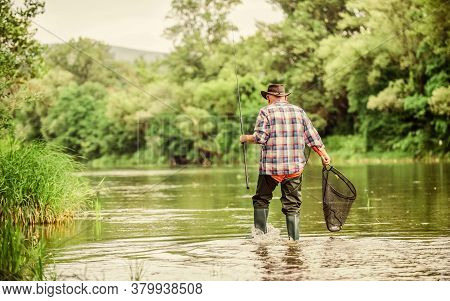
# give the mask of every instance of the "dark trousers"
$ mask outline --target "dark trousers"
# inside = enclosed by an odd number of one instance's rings
[[[280,199],[282,203],[282,212],[286,215],[292,215],[299,214],[301,203],[301,192],[302,176],[293,178],[285,179],[281,182],[281,189],[282,195]],[[273,192],[278,185],[278,182],[269,175],[259,175],[257,185],[256,194],[252,197],[253,203],[253,208],[268,208],[271,200],[273,196]]]

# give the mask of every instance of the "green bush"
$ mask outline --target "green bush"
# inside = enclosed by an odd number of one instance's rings
[[[334,136],[329,136],[323,139],[325,145],[327,150],[332,154],[336,154],[344,157],[349,158],[357,154],[361,154],[365,153],[365,147],[366,149],[365,141],[364,137],[357,135],[332,135]]]

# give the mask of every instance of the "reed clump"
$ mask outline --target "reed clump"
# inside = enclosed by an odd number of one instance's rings
[[[76,212],[88,206],[93,194],[92,189],[86,179],[75,173],[82,170],[82,165],[71,156],[63,152],[62,148],[52,144],[41,142],[24,143],[13,139],[2,139],[0,143],[0,223],[2,224],[8,220],[25,225],[43,223],[56,223],[73,217]]]
[[[52,144],[41,142],[26,143],[10,138],[0,139],[0,281],[7,280],[45,280],[44,267],[48,259],[45,250],[44,240],[32,235],[25,235],[30,225],[48,223],[56,223],[72,218],[78,211],[91,206],[94,194],[93,190],[86,179],[76,174],[83,170],[82,165],[71,156],[65,153],[61,147]]]
[[[45,246],[44,241],[31,236],[28,238],[24,235],[19,225],[14,224],[10,221],[5,221],[0,228],[0,249],[1,253],[0,260],[0,281],[42,280],[46,280],[46,277],[44,273],[44,265],[46,264],[48,257],[45,253]]]

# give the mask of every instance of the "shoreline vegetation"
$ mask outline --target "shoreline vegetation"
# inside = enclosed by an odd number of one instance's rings
[[[440,154],[423,154],[420,156],[415,156],[410,153],[402,151],[371,151],[365,152],[357,149],[353,146],[335,142],[343,139],[331,136],[324,139],[324,142],[331,157],[333,164],[342,165],[373,164],[405,163],[418,162],[434,163],[443,162],[450,162],[450,153]],[[141,167],[158,168],[166,168],[180,166],[205,167],[234,167],[242,165],[241,153],[235,154],[233,162],[220,162],[209,161],[206,163],[195,163],[177,164],[174,160],[170,160],[155,162],[153,155],[148,156],[145,150],[130,154],[118,155],[108,155],[85,162],[86,167],[95,169],[110,168],[137,168]],[[259,157],[259,146],[252,145],[247,147],[248,155],[248,163],[250,168],[254,167],[257,169]],[[308,164],[317,165],[321,164],[315,154],[311,153]]]
[[[0,265],[0,281],[19,280],[43,280],[54,277],[54,275],[47,276],[43,268],[49,261],[49,257],[45,251],[45,244],[39,235],[33,235],[29,233],[35,224],[53,224],[62,223],[73,218],[75,214],[83,209],[91,206],[93,191],[85,178],[76,175],[75,173],[83,170],[83,165],[64,152],[61,147],[46,142],[22,142],[12,138],[0,139],[0,248],[1,252]]]
[[[48,263],[50,257],[46,254],[44,241],[38,237],[31,235],[25,235],[27,230],[9,220],[1,222],[0,235],[1,240],[0,247],[1,252],[0,263],[0,281],[12,281],[33,280],[41,281],[50,278],[54,278],[54,276],[47,277],[44,270],[44,266]]]
[[[363,155],[358,154],[350,157],[347,153],[331,152],[330,153],[333,165],[347,165],[372,164],[409,163],[415,162],[426,163],[450,162],[450,155],[440,156],[426,156],[418,158],[415,158],[406,153],[393,152],[381,153],[367,153]],[[89,169],[100,169],[115,168],[119,169],[124,168],[168,168],[185,166],[197,168],[231,167],[237,167],[242,165],[244,163],[213,163],[205,165],[203,164],[184,164],[156,163],[147,163],[141,159],[137,160],[137,156],[129,156],[107,157],[86,162],[86,167]],[[320,165],[320,161],[313,159],[307,164],[314,165]],[[258,168],[258,163],[249,163],[247,167],[256,169]]]
[[[10,221],[25,225],[34,224],[57,223],[72,218],[75,213],[90,206],[89,201],[93,194],[87,180],[74,174],[75,172],[83,170],[83,165],[73,159],[73,157],[65,153],[61,147],[49,143],[41,142],[24,143],[13,139],[0,140],[0,222]]]

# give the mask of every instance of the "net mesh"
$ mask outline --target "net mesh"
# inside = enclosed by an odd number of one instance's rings
[[[334,232],[341,230],[348,216],[349,212],[354,200],[356,199],[356,190],[353,184],[340,172],[332,166],[323,167],[322,172],[322,182],[323,204],[323,208],[324,216],[328,230]]]

